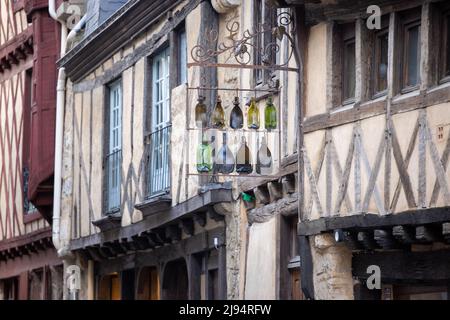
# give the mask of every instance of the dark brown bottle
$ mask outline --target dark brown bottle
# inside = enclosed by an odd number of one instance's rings
[[[242,110],[240,107],[239,102],[239,98],[235,97],[233,104],[234,104],[230,117],[230,127],[233,129],[242,129],[244,124],[244,119]]]

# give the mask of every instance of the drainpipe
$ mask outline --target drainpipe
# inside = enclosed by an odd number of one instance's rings
[[[62,170],[63,140],[63,130],[65,107],[66,74],[64,68],[60,68],[58,76],[57,89],[56,114],[55,152],[54,190],[53,207],[52,240],[59,257],[63,257],[69,254],[69,250],[67,246],[63,246],[60,235],[61,209]],[[66,54],[68,41],[73,39],[82,28],[86,21],[86,14],[68,35],[68,29],[64,21],[58,19],[56,12],[56,0],[49,0],[48,5],[50,16],[61,24],[61,50],[60,57],[62,57]]]

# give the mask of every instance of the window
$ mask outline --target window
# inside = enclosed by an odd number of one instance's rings
[[[106,119],[107,123],[108,133],[106,137],[108,140],[106,154],[106,162],[107,168],[106,172],[107,194],[107,205],[106,207],[107,213],[114,213],[120,211],[121,191],[121,174],[122,160],[121,156],[122,146],[122,93],[121,82],[119,80],[109,86],[109,100],[108,111]]]
[[[266,0],[254,0],[254,23],[255,31],[263,29],[269,31],[262,33],[258,33],[255,38],[254,59],[254,65],[268,65],[276,63],[277,50],[272,46],[269,45],[277,40],[272,33],[272,27],[276,25],[277,19],[277,13],[276,9],[270,5],[270,1]],[[267,82],[270,78],[274,76],[269,70],[255,69],[254,78],[255,76],[255,85],[262,85]]]
[[[421,13],[420,8],[404,12],[400,17],[401,23],[401,35],[400,39],[403,39],[402,53],[400,56],[402,69],[400,74],[401,78],[401,85],[402,93],[408,92],[417,89],[421,81],[420,76],[421,45]]]
[[[30,164],[31,124],[32,116],[31,109],[33,101],[33,74],[32,69],[26,71],[25,78],[25,87],[23,109],[23,149],[22,153],[23,171],[23,193],[24,215],[30,215],[38,211],[33,204],[29,201],[28,196],[28,189],[30,174],[29,170]]]
[[[441,26],[440,30],[442,30],[440,53],[441,53],[440,61],[439,66],[440,64],[440,78],[441,82],[445,82],[450,81],[450,3],[440,3],[438,9],[441,14]]]
[[[178,68],[179,72],[178,77],[178,85],[184,84],[187,83],[187,42],[186,33],[185,29],[183,29],[178,32]]]
[[[385,94],[387,90],[387,82],[388,62],[389,32],[388,27],[389,23],[388,16],[384,16],[382,19],[382,29],[378,31],[374,34],[374,44],[373,67],[373,95],[377,96]]]
[[[152,197],[167,193],[170,185],[169,157],[170,137],[170,90],[169,75],[170,77],[169,66],[170,60],[169,49],[165,49],[152,59],[152,79],[151,83],[152,89],[151,127],[150,144],[150,153],[148,176],[148,195]]]
[[[342,104],[348,104],[354,102],[355,96],[356,74],[356,67],[355,69],[356,61],[355,32],[355,25],[352,23],[341,25],[342,49]]]

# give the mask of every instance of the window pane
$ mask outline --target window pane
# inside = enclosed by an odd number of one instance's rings
[[[446,46],[445,50],[446,64],[445,76],[450,76],[450,15],[448,15],[446,19]]]
[[[355,92],[355,42],[349,42],[345,44],[344,51],[344,76],[343,74],[344,80],[344,101],[355,97]]]
[[[378,44],[379,48],[376,54],[379,54],[378,61],[377,71],[378,75],[377,82],[377,92],[381,92],[387,89],[387,79],[388,57],[388,34],[384,34],[378,38]]]
[[[179,51],[180,49],[179,57],[180,83],[178,84],[182,84],[187,82],[187,49],[186,32],[184,31],[180,33],[179,40]]]
[[[407,79],[406,86],[414,86],[419,83],[420,75],[419,76],[420,65],[419,60],[420,62],[420,31],[419,26],[414,26],[407,31],[408,33],[407,61]]]

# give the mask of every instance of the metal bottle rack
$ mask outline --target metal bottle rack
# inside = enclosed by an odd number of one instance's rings
[[[260,178],[269,178],[274,177],[278,170],[274,163],[281,164],[281,110],[282,106],[279,100],[280,85],[271,78],[267,81],[266,86],[258,88],[237,88],[215,87],[208,86],[204,73],[199,76],[199,86],[190,86],[188,81],[187,90],[186,108],[187,120],[186,124],[187,132],[187,150],[190,150],[191,132],[198,132],[198,136],[205,130],[216,131],[215,136],[220,138],[222,132],[226,132],[229,136],[228,141],[231,141],[230,136],[239,136],[246,136],[247,144],[250,150],[253,161],[254,173],[240,175],[235,172],[228,174],[191,172],[191,167],[188,163],[187,175],[210,177],[215,180],[217,176],[224,177],[247,178],[255,177]],[[237,13],[226,21],[226,32],[225,41],[218,43],[219,32],[213,29],[202,36],[203,42],[193,47],[190,54],[192,62],[188,63],[188,68],[199,67],[204,70],[209,68],[255,69],[274,71],[300,73],[299,52],[294,40],[294,35],[296,31],[294,18],[288,10],[285,10],[276,14],[276,25],[265,23],[258,24],[254,30],[245,30],[240,38],[236,38],[240,29],[240,24],[237,20]],[[264,108],[259,107],[261,128],[257,130],[247,128],[245,115],[243,129],[230,129],[227,117],[225,129],[203,128],[197,128],[192,121],[192,116],[195,112],[195,106],[197,99],[193,99],[193,92],[197,92],[197,96],[207,91],[217,93],[234,91],[239,98],[242,113],[246,115],[246,108],[242,94],[247,93],[246,99],[254,96],[261,95],[265,97],[273,95],[278,95],[276,106],[277,110],[277,130],[266,130],[262,120],[264,112]],[[269,149],[272,153],[272,175],[263,175],[255,173],[257,155],[260,145],[252,146],[248,143],[248,135],[265,135]],[[281,41],[287,38],[286,50],[288,50],[288,58],[281,64],[272,63],[273,58],[281,49]],[[258,38],[271,33],[274,40],[261,48],[255,43]],[[263,62],[260,64],[252,64],[252,55],[260,55],[258,60]],[[228,144],[236,158],[240,142],[240,138],[236,145],[236,151]],[[293,57],[299,67],[293,68],[289,66]],[[215,141],[216,153],[220,148],[222,142]],[[217,63],[218,57],[224,57],[225,63]],[[276,136],[271,138],[273,146],[269,145],[269,135]],[[216,106],[210,105],[210,111]],[[207,117],[209,122],[210,116],[209,112]],[[195,163],[197,163],[195,151]],[[233,59],[233,63],[228,62]]]

